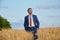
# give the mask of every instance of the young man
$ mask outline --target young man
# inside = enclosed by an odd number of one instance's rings
[[[24,22],[24,26],[25,30],[33,33],[34,40],[37,40],[38,38],[37,33],[37,29],[39,29],[39,22],[37,16],[32,14],[32,8],[28,8],[28,10],[27,10],[29,15],[25,16]]]

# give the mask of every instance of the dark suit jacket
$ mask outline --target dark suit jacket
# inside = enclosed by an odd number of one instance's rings
[[[31,30],[27,28],[30,26],[29,25],[29,15],[28,15],[26,16],[25,17],[24,22],[24,26],[25,30]],[[38,19],[36,15],[32,15],[34,24],[36,28],[39,28],[39,23]]]

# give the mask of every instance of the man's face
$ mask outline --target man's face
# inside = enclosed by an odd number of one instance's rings
[[[28,13],[31,14],[32,14],[32,9],[29,9]]]

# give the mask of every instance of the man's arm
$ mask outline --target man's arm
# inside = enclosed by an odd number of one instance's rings
[[[37,25],[36,25],[39,30],[39,21],[36,15],[36,21]]]
[[[24,22],[24,26],[25,30],[27,30],[27,26],[26,23],[27,25],[26,21],[26,17],[25,15]]]

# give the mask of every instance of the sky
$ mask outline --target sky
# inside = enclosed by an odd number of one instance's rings
[[[53,27],[55,27],[60,26],[60,0],[0,0],[0,15],[5,18],[10,22],[13,29],[18,29],[22,28],[23,30],[24,18],[27,14],[28,16],[27,10],[28,8],[32,8],[33,10],[33,14],[37,15],[38,18],[40,23],[40,28]],[[20,28],[20,26],[21,26],[21,27]]]

